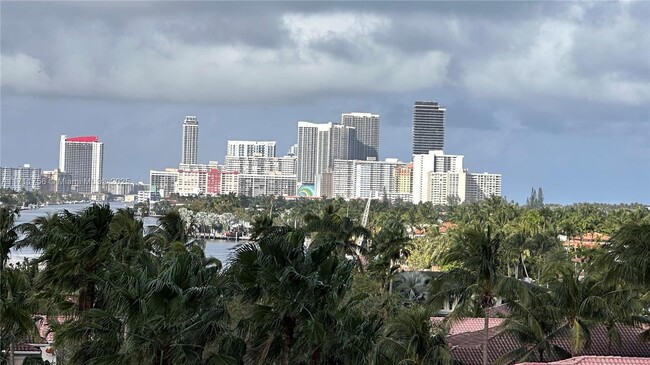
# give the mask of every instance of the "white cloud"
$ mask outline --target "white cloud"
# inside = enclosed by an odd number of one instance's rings
[[[532,40],[526,44],[515,47],[506,53],[493,55],[484,60],[474,60],[464,63],[465,72],[463,82],[468,91],[476,96],[517,100],[535,100],[535,98],[563,98],[635,105],[646,103],[650,97],[650,91],[647,78],[631,79],[619,70],[602,67],[599,73],[588,73],[581,69],[584,65],[578,64],[575,59],[581,56],[583,62],[602,62],[599,56],[589,61],[589,52],[602,56],[616,51],[616,42],[601,43],[593,42],[588,49],[577,48],[585,45],[576,43],[583,40],[585,35],[600,34],[624,42],[626,38],[622,33],[630,34],[633,28],[628,24],[632,21],[623,13],[616,18],[614,26],[605,30],[596,28],[596,26],[581,23],[584,13],[583,8],[571,6],[565,19],[545,20],[535,27],[535,33],[531,36]],[[613,47],[605,52],[599,51],[593,47]],[[647,60],[648,55],[639,55]]]

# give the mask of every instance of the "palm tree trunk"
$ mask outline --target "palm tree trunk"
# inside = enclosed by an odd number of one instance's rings
[[[488,346],[487,348],[489,337],[489,317],[487,309],[489,308],[485,307],[484,310],[485,311],[484,316],[484,333],[483,354],[483,365],[487,365],[488,363]]]
[[[295,319],[291,317],[284,317],[283,322],[282,348],[280,356],[280,365],[289,365],[289,357],[291,349],[294,332],[295,324]]]

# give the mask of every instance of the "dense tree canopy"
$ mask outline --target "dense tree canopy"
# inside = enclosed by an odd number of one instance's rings
[[[200,228],[170,204],[160,207],[157,227],[145,228],[140,214],[131,209],[112,211],[108,205],[93,205],[77,213],[65,211],[15,227],[16,210],[0,206],[0,339],[0,364],[10,361],[15,345],[37,335],[35,323],[41,314],[50,317],[59,364],[375,364],[451,364],[455,362],[447,341],[447,326],[465,317],[479,317],[485,320],[483,349],[487,349],[488,309],[498,301],[507,303],[510,313],[500,329],[518,340],[520,347],[502,356],[497,362],[542,361],[567,357],[588,346],[594,326],[606,327],[610,348],[620,346],[619,323],[637,327],[650,322],[648,315],[650,284],[650,213],[642,206],[607,206],[587,203],[564,207],[538,204],[522,207],[495,196],[481,203],[438,205],[373,200],[368,227],[359,224],[366,201],[257,198],[231,196],[182,198],[187,210],[227,215],[252,222],[251,240],[237,247],[230,262],[224,263],[204,255],[205,242],[195,237]],[[12,249],[28,246],[40,254],[35,261],[20,264],[10,263]],[[448,319],[435,326],[430,318],[446,314]],[[559,335],[569,339],[570,346],[558,346]],[[439,311],[452,303],[451,314]],[[534,192],[539,204],[542,192]]]

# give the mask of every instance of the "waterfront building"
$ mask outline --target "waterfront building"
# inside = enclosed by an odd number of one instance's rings
[[[276,141],[249,141],[229,140],[227,143],[227,152],[226,156],[241,157],[251,157],[255,156],[270,157],[276,157]]]
[[[341,125],[355,128],[356,137],[353,148],[348,154],[348,158],[362,160],[372,159],[377,160],[379,156],[379,143],[380,121],[380,115],[369,113],[344,113],[341,117]]]
[[[132,194],[135,190],[135,184],[128,179],[111,179],[103,183],[103,192],[114,195],[125,195]]]
[[[417,101],[414,103],[413,114],[412,137],[413,148],[412,155],[428,154],[430,150],[444,150],[444,117],[446,109],[440,106],[437,102],[431,101]]]
[[[41,186],[41,190],[52,193],[69,194],[70,192],[71,179],[70,174],[57,169],[49,171],[44,171],[41,175],[42,182]]]
[[[150,170],[149,179],[149,184],[150,188],[149,191],[154,191],[158,193],[161,197],[169,197],[173,193],[174,193],[178,178],[178,169],[174,168],[167,168],[163,171],[155,170]]]
[[[34,191],[41,190],[42,181],[40,168],[33,168],[28,164],[26,164],[21,167],[0,167],[0,188],[5,189],[10,189],[18,192],[22,190],[29,191]]]
[[[325,123],[319,124],[302,121],[298,122],[298,146],[296,168],[296,172],[298,183],[305,184],[314,184],[316,175],[326,171],[331,162],[331,142],[331,137],[332,123]]]
[[[183,123],[183,130],[182,149],[181,164],[198,164],[198,122],[196,116],[186,116]]]
[[[221,172],[218,165],[216,163],[212,164],[181,164],[177,170],[178,176],[174,191],[181,196],[193,196],[201,194],[210,195],[216,195],[220,193],[220,188]]]
[[[399,183],[397,179],[398,175],[395,171],[405,168],[406,164],[395,159],[386,159],[385,161],[359,160],[335,160],[332,175],[332,183],[333,197],[352,198],[386,198],[390,200],[400,199],[409,201],[411,197],[410,192],[400,192]]]
[[[467,180],[466,184],[467,188],[466,196],[466,200],[471,202],[483,200],[491,196],[501,196],[501,188],[502,178],[501,174],[496,174],[484,172],[485,173],[471,173],[467,174]]]
[[[296,192],[296,175],[289,175],[255,174],[238,174],[238,194],[241,195],[253,197],[262,196],[293,196]]]
[[[59,170],[70,174],[70,191],[78,193],[95,193],[100,192],[103,178],[103,143],[99,141],[97,136],[91,136],[69,137],[62,135],[60,141]]]
[[[269,174],[296,175],[296,157],[287,156],[281,157],[267,157],[257,154],[253,156],[226,156],[224,171],[232,172],[235,171],[245,174]]]
[[[425,154],[417,154],[413,156],[412,202],[416,204],[422,202],[432,201],[428,194],[430,190],[429,176],[431,172],[437,172],[441,173],[450,172],[454,172],[458,173],[463,172],[463,164],[464,156],[460,155],[447,155],[441,150],[432,150]]]

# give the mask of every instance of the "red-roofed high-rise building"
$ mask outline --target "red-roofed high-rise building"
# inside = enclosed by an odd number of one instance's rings
[[[60,144],[59,170],[69,174],[70,191],[80,193],[95,193],[100,192],[102,184],[103,172],[103,143],[99,141],[97,136],[68,137],[62,134]]]

